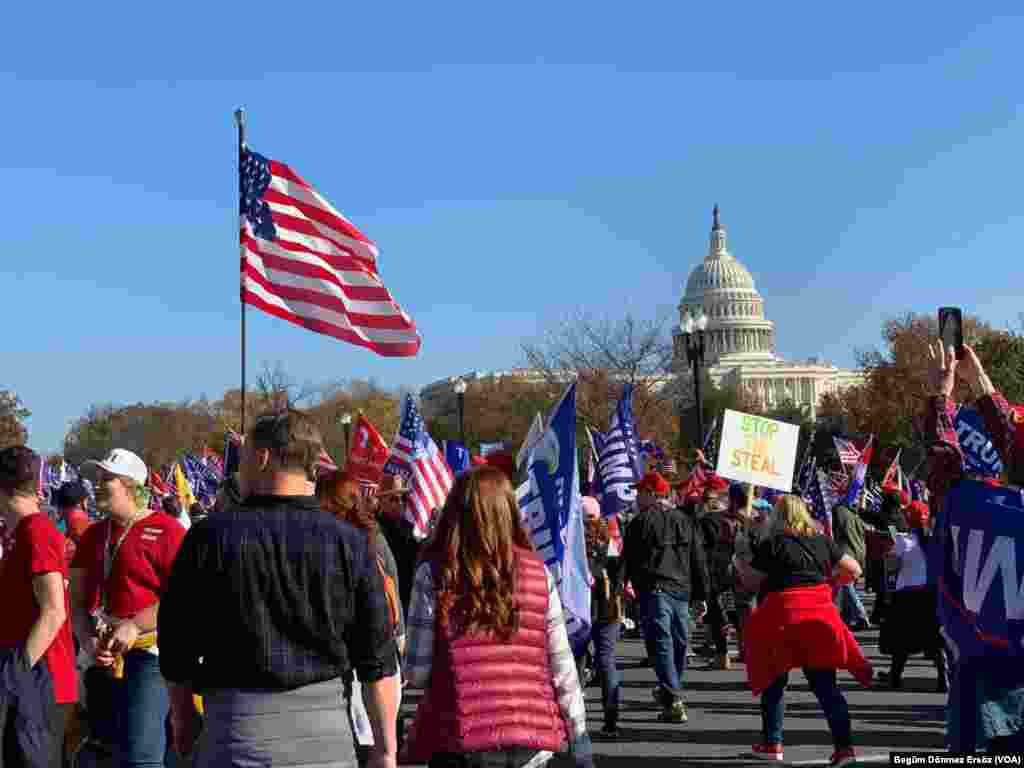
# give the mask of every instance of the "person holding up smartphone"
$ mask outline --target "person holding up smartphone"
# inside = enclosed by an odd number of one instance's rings
[[[983,419],[990,438],[1002,457],[1008,483],[1024,487],[1024,429],[1015,429],[1013,411],[1002,394],[996,389],[975,352],[969,345],[962,345],[962,357],[957,357],[957,345],[940,338],[937,344],[928,344],[931,361],[930,378],[933,393],[927,400],[925,414],[925,440],[928,447],[928,485],[932,511],[941,516],[949,491],[967,475],[963,455],[954,423],[957,407],[953,394],[958,377],[968,384],[978,399],[975,404]],[[951,749],[958,752],[973,752],[984,746],[990,752],[1016,748],[1024,749],[1024,731],[1011,725],[1024,722],[1024,669],[988,664],[981,660],[961,660],[951,668],[947,736]],[[960,706],[967,693],[971,706]],[[969,685],[970,690],[961,691],[962,684]],[[940,332],[947,329],[940,323]]]

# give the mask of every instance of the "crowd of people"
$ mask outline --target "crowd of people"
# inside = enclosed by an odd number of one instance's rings
[[[582,768],[594,765],[583,690],[592,675],[601,684],[602,740],[619,737],[623,704],[616,656],[621,633],[635,619],[658,683],[652,692],[662,723],[687,723],[686,687],[693,621],[706,626],[711,669],[745,665],[750,691],[761,700],[762,736],[749,755],[773,761],[784,760],[784,699],[791,671],[801,669],[820,705],[834,742],[830,766],[855,763],[856,730],[836,675],[846,670],[864,686],[901,687],[907,658],[923,653],[936,664],[936,690],[948,693],[948,747],[954,751],[1024,752],[1024,670],[949,656],[937,616],[938,585],[926,551],[946,494],[967,476],[953,420],[953,388],[959,376],[973,387],[990,433],[1005,454],[1009,483],[1024,483],[1024,456],[1018,454],[1009,409],[968,347],[962,361],[941,347],[933,355],[934,394],[925,405],[930,505],[888,485],[880,511],[835,507],[829,536],[798,494],[770,495],[717,478],[698,451],[691,476],[676,482],[652,470],[637,485],[637,506],[628,514],[606,519],[594,497],[582,501],[592,596],[590,640],[571,643],[556,582],[521,523],[509,457],[498,457],[459,475],[425,542],[418,540],[402,512],[409,489],[400,475],[385,475],[372,495],[346,471],[317,472],[323,442],[312,419],[296,409],[264,415],[245,434],[238,477],[225,481],[211,509],[153,508],[145,461],[123,448],[89,464],[99,519],[89,519],[86,487],[70,482],[56,494],[56,520],[42,510],[37,492],[41,457],[23,445],[0,450],[0,512],[5,528],[0,567],[0,766],[169,766],[186,757],[195,766],[312,766],[388,768],[402,762],[440,768],[536,767],[560,753]],[[855,633],[879,624],[881,651],[893,660],[887,673],[875,673],[862,652]],[[404,688],[423,691],[409,727],[399,722]],[[855,586],[862,577],[877,597],[869,618]],[[733,628],[738,652],[729,653]]]

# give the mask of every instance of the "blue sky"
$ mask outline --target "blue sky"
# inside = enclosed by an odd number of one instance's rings
[[[292,165],[380,246],[382,278],[420,327],[424,345],[417,359],[387,359],[249,311],[249,370],[279,359],[299,381],[373,377],[385,385],[420,385],[466,370],[514,367],[523,361],[519,345],[578,307],[615,316],[628,306],[643,316],[669,311],[678,303],[687,275],[706,253],[711,206],[720,202],[733,253],[752,270],[786,357],[820,356],[849,366],[855,347],[877,344],[885,316],[955,303],[1001,325],[1017,322],[1024,210],[1021,204],[1024,16],[1016,3],[960,4],[947,10],[920,4],[631,3],[416,4],[231,4],[178,2],[154,14],[145,3],[110,11],[39,4],[8,9],[0,67],[5,119],[0,122],[2,296],[7,336],[0,388],[13,388],[31,410],[30,444],[45,451],[58,449],[68,424],[93,404],[214,397],[238,383],[238,266],[234,107],[246,106],[252,147]]]

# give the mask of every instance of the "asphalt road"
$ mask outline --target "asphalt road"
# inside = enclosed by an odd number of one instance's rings
[[[743,756],[760,738],[760,705],[746,686],[745,667],[737,663],[732,671],[711,671],[702,660],[692,658],[686,681],[687,724],[665,724],[657,721],[658,709],[650,695],[656,681],[653,670],[643,664],[645,653],[641,639],[624,639],[619,646],[619,666],[624,676],[620,720],[621,735],[615,741],[603,740],[598,732],[603,722],[599,687],[587,688],[587,706],[597,765],[603,768],[714,766],[764,765],[762,761]],[[935,673],[932,663],[919,657],[908,662],[902,691],[892,691],[880,683],[873,689],[862,688],[848,673],[840,673],[840,683],[849,704],[853,722],[854,742],[863,764],[889,764],[889,752],[912,750],[942,751],[946,695],[935,693]],[[826,765],[832,752],[832,744],[826,721],[801,672],[794,671],[786,695],[785,763],[800,765]],[[879,655],[876,629],[856,634],[876,670],[888,670],[888,658]]]

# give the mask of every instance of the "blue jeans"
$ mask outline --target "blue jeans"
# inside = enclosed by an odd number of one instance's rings
[[[837,750],[849,748],[852,744],[850,716],[847,703],[837,684],[835,670],[814,670],[804,669],[803,673],[823,710],[830,728],[835,746]],[[788,680],[788,673],[782,675],[767,689],[762,693],[760,703],[762,715],[764,743],[769,744],[783,744],[784,693]]]
[[[664,692],[666,705],[682,699],[683,682],[686,666],[689,631],[689,598],[679,594],[658,591],[643,594],[643,614],[645,638],[658,680]]]
[[[835,603],[840,612],[842,619],[847,625],[851,625],[862,622],[867,622],[868,618],[867,613],[860,599],[854,584],[850,583],[837,588],[835,596]]]
[[[115,764],[120,768],[160,768],[164,767],[166,748],[166,723],[169,712],[169,696],[167,686],[160,672],[158,657],[144,651],[131,651],[124,656],[124,678],[115,684],[112,700],[113,708],[113,719],[116,724],[115,742],[117,758]]]
[[[620,677],[616,662],[616,650],[622,627],[621,622],[594,625],[592,636],[595,649],[595,665],[600,678],[602,690],[602,700],[606,723],[617,723],[620,702]]]

